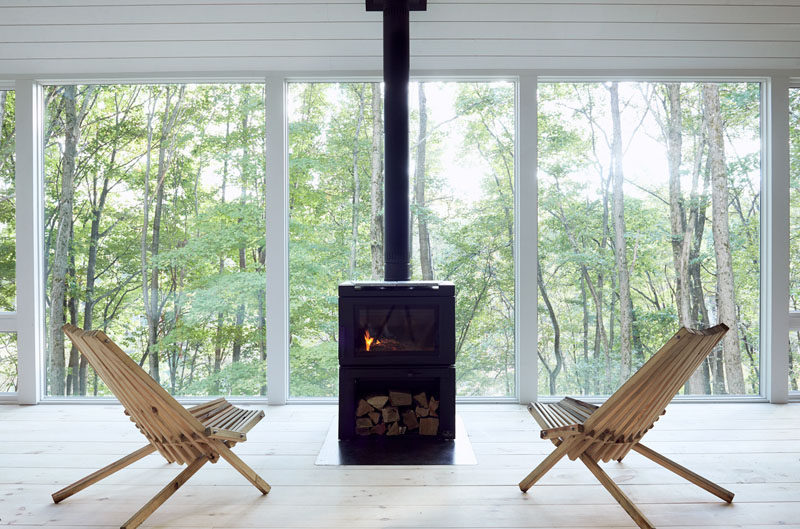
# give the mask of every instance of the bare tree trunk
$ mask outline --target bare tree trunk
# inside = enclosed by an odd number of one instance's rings
[[[423,280],[433,280],[433,272],[430,239],[428,227],[428,213],[425,200],[426,160],[427,125],[427,109],[424,82],[418,82],[419,122],[418,139],[416,145],[417,152],[415,170],[414,201],[416,205],[418,227],[419,249],[421,271]]]
[[[266,364],[267,357],[266,338],[266,334],[265,297],[266,293],[264,288],[260,288],[258,295],[258,342],[262,367]],[[262,273],[265,266],[265,257],[266,253],[265,248],[259,248],[258,257]],[[260,395],[267,395],[267,390],[266,379],[260,388]]]
[[[372,83],[372,141],[371,164],[371,187],[370,191],[371,203],[370,227],[371,275],[372,279],[382,279],[384,268],[383,233],[383,157],[382,146],[383,136],[380,83]]]
[[[174,105],[170,108],[173,95],[171,87],[167,87],[164,112],[162,119],[159,147],[156,194],[154,208],[150,253],[151,259],[157,258],[160,248],[161,225],[166,175],[174,152],[175,137],[172,133],[181,109],[185,86],[181,85]],[[148,347],[150,374],[156,381],[160,383],[159,364],[159,353],[157,349],[159,338],[158,328],[161,314],[161,308],[159,288],[160,270],[158,266],[154,265],[150,274],[149,295],[149,306],[147,311],[148,329]]]
[[[612,164],[611,168],[613,181],[612,208],[615,242],[615,258],[618,276],[620,308],[620,350],[621,362],[619,379],[621,383],[629,378],[631,373],[632,341],[632,305],[630,291],[630,279],[626,251],[623,186],[624,178],[622,164],[622,145],[619,100],[618,83],[614,81],[609,88],[613,130],[612,135]]]
[[[586,374],[583,381],[583,394],[587,395],[591,393],[591,374],[592,372],[589,368],[589,345],[588,341],[589,327],[589,317],[588,302],[586,290],[586,280],[582,273],[580,282],[581,288],[582,322],[582,335],[583,357]]]
[[[555,366],[551,368],[540,353],[539,357],[548,372],[550,395],[555,395],[557,378],[562,368],[563,362],[563,356],[560,343],[560,329],[557,318],[544,285],[540,262],[537,260],[537,281],[542,298],[545,303],[553,328],[554,333],[553,350],[555,357]]]
[[[351,232],[352,231],[349,266],[349,276],[351,280],[355,278],[356,274],[359,232],[359,220],[360,200],[361,190],[359,172],[359,138],[365,112],[365,101],[366,83],[362,83],[358,93],[359,99],[355,131],[353,140],[352,157],[353,190],[352,199]]]
[[[745,394],[745,389],[741,361],[741,356],[738,326],[738,319],[735,308],[734,282],[729,231],[728,204],[729,204],[727,171],[725,161],[723,127],[720,109],[719,86],[713,83],[704,83],[703,88],[704,115],[709,147],[709,161],[711,169],[712,211],[712,226],[716,261],[718,314],[720,322],[725,323],[730,329],[722,340],[726,379],[728,392],[732,394]]]
[[[64,337],[61,327],[65,322],[64,313],[65,299],[67,286],[66,282],[73,217],[74,180],[77,151],[80,134],[80,120],[76,104],[77,90],[75,85],[66,85],[63,96],[65,112],[65,140],[62,161],[62,174],[58,213],[58,229],[55,246],[55,251],[51,273],[50,352],[49,373],[50,385],[50,395],[65,395],[65,364]]]
[[[666,116],[666,132],[668,161],[670,221],[673,259],[673,263],[676,279],[676,302],[680,326],[691,327],[689,298],[688,291],[688,263],[684,258],[684,253],[686,225],[685,212],[681,188],[682,140],[682,114],[680,90],[680,83],[668,83],[664,85],[666,90],[665,106]]]
[[[241,104],[243,104],[245,109],[241,122],[242,152],[241,183],[242,189],[240,197],[240,203],[243,207],[247,200],[247,178],[249,163],[249,145],[247,131],[249,124],[249,111],[246,101],[246,94],[243,94]],[[239,363],[241,358],[241,351],[244,338],[243,328],[246,306],[244,302],[238,304],[236,315],[232,353],[232,363]],[[239,267],[240,273],[246,272],[246,249],[244,245],[241,245],[238,250]],[[240,217],[237,221],[240,223],[244,220]]]
[[[213,387],[215,395],[220,393],[219,374],[224,353],[223,342],[223,338],[224,312],[220,310],[217,314],[216,330],[214,344],[215,343],[213,365]],[[228,157],[226,156],[223,161],[223,165],[221,189],[221,203],[226,204],[226,191],[229,167]],[[230,152],[230,115],[226,118],[225,146],[226,152]],[[218,275],[221,277],[225,270],[224,263],[224,259],[221,255],[218,262]]]

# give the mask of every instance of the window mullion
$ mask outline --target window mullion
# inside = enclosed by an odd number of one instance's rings
[[[763,261],[762,286],[763,294],[761,324],[763,331],[764,368],[762,378],[766,389],[765,394],[772,403],[785,403],[788,399],[788,379],[789,291],[789,136],[789,78],[785,76],[775,76],[767,83],[765,111],[764,142],[763,151],[765,155],[763,187],[762,257]]]
[[[16,84],[16,214],[16,252],[18,363],[18,402],[22,404],[36,404],[41,396],[43,336],[42,283],[41,267],[42,229],[42,187],[41,154],[42,123],[42,95],[41,86],[30,80],[19,80]]]
[[[282,405],[286,403],[289,377],[288,368],[289,307],[288,302],[289,283],[288,264],[288,180],[286,138],[285,82],[283,76],[275,75],[266,78],[266,295],[266,304],[268,401],[270,405]]]

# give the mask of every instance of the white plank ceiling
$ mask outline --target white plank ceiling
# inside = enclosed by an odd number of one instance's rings
[[[365,12],[363,0],[118,0],[0,0],[0,77],[31,76],[105,75],[284,71],[381,70],[381,14]],[[672,0],[658,3],[637,0],[429,0],[428,12],[412,13],[411,37],[412,69],[423,71],[486,69],[511,71],[519,69],[569,70],[615,69],[622,70],[790,70],[794,76],[800,72],[800,0]]]

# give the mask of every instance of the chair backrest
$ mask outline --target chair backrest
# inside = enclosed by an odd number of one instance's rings
[[[592,436],[608,442],[621,443],[635,442],[649,429],[663,412],[668,404],[722,338],[729,328],[724,324],[720,324],[705,330],[690,330],[683,327],[601,406],[584,422],[584,432]]]
[[[85,331],[73,325],[67,324],[62,327],[63,331],[86,358],[98,375],[122,404],[133,422],[161,454],[170,462],[189,463],[204,454],[214,458],[214,451],[207,446],[202,423],[181,405],[118,346],[101,331]]]

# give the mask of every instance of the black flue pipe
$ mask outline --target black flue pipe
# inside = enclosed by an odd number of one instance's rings
[[[384,258],[385,262],[384,279],[388,281],[410,281],[410,245],[409,162],[409,123],[408,90],[410,65],[409,36],[409,11],[414,10],[426,10],[426,0],[366,0],[367,11],[383,10],[383,37],[385,164],[384,197]]]

